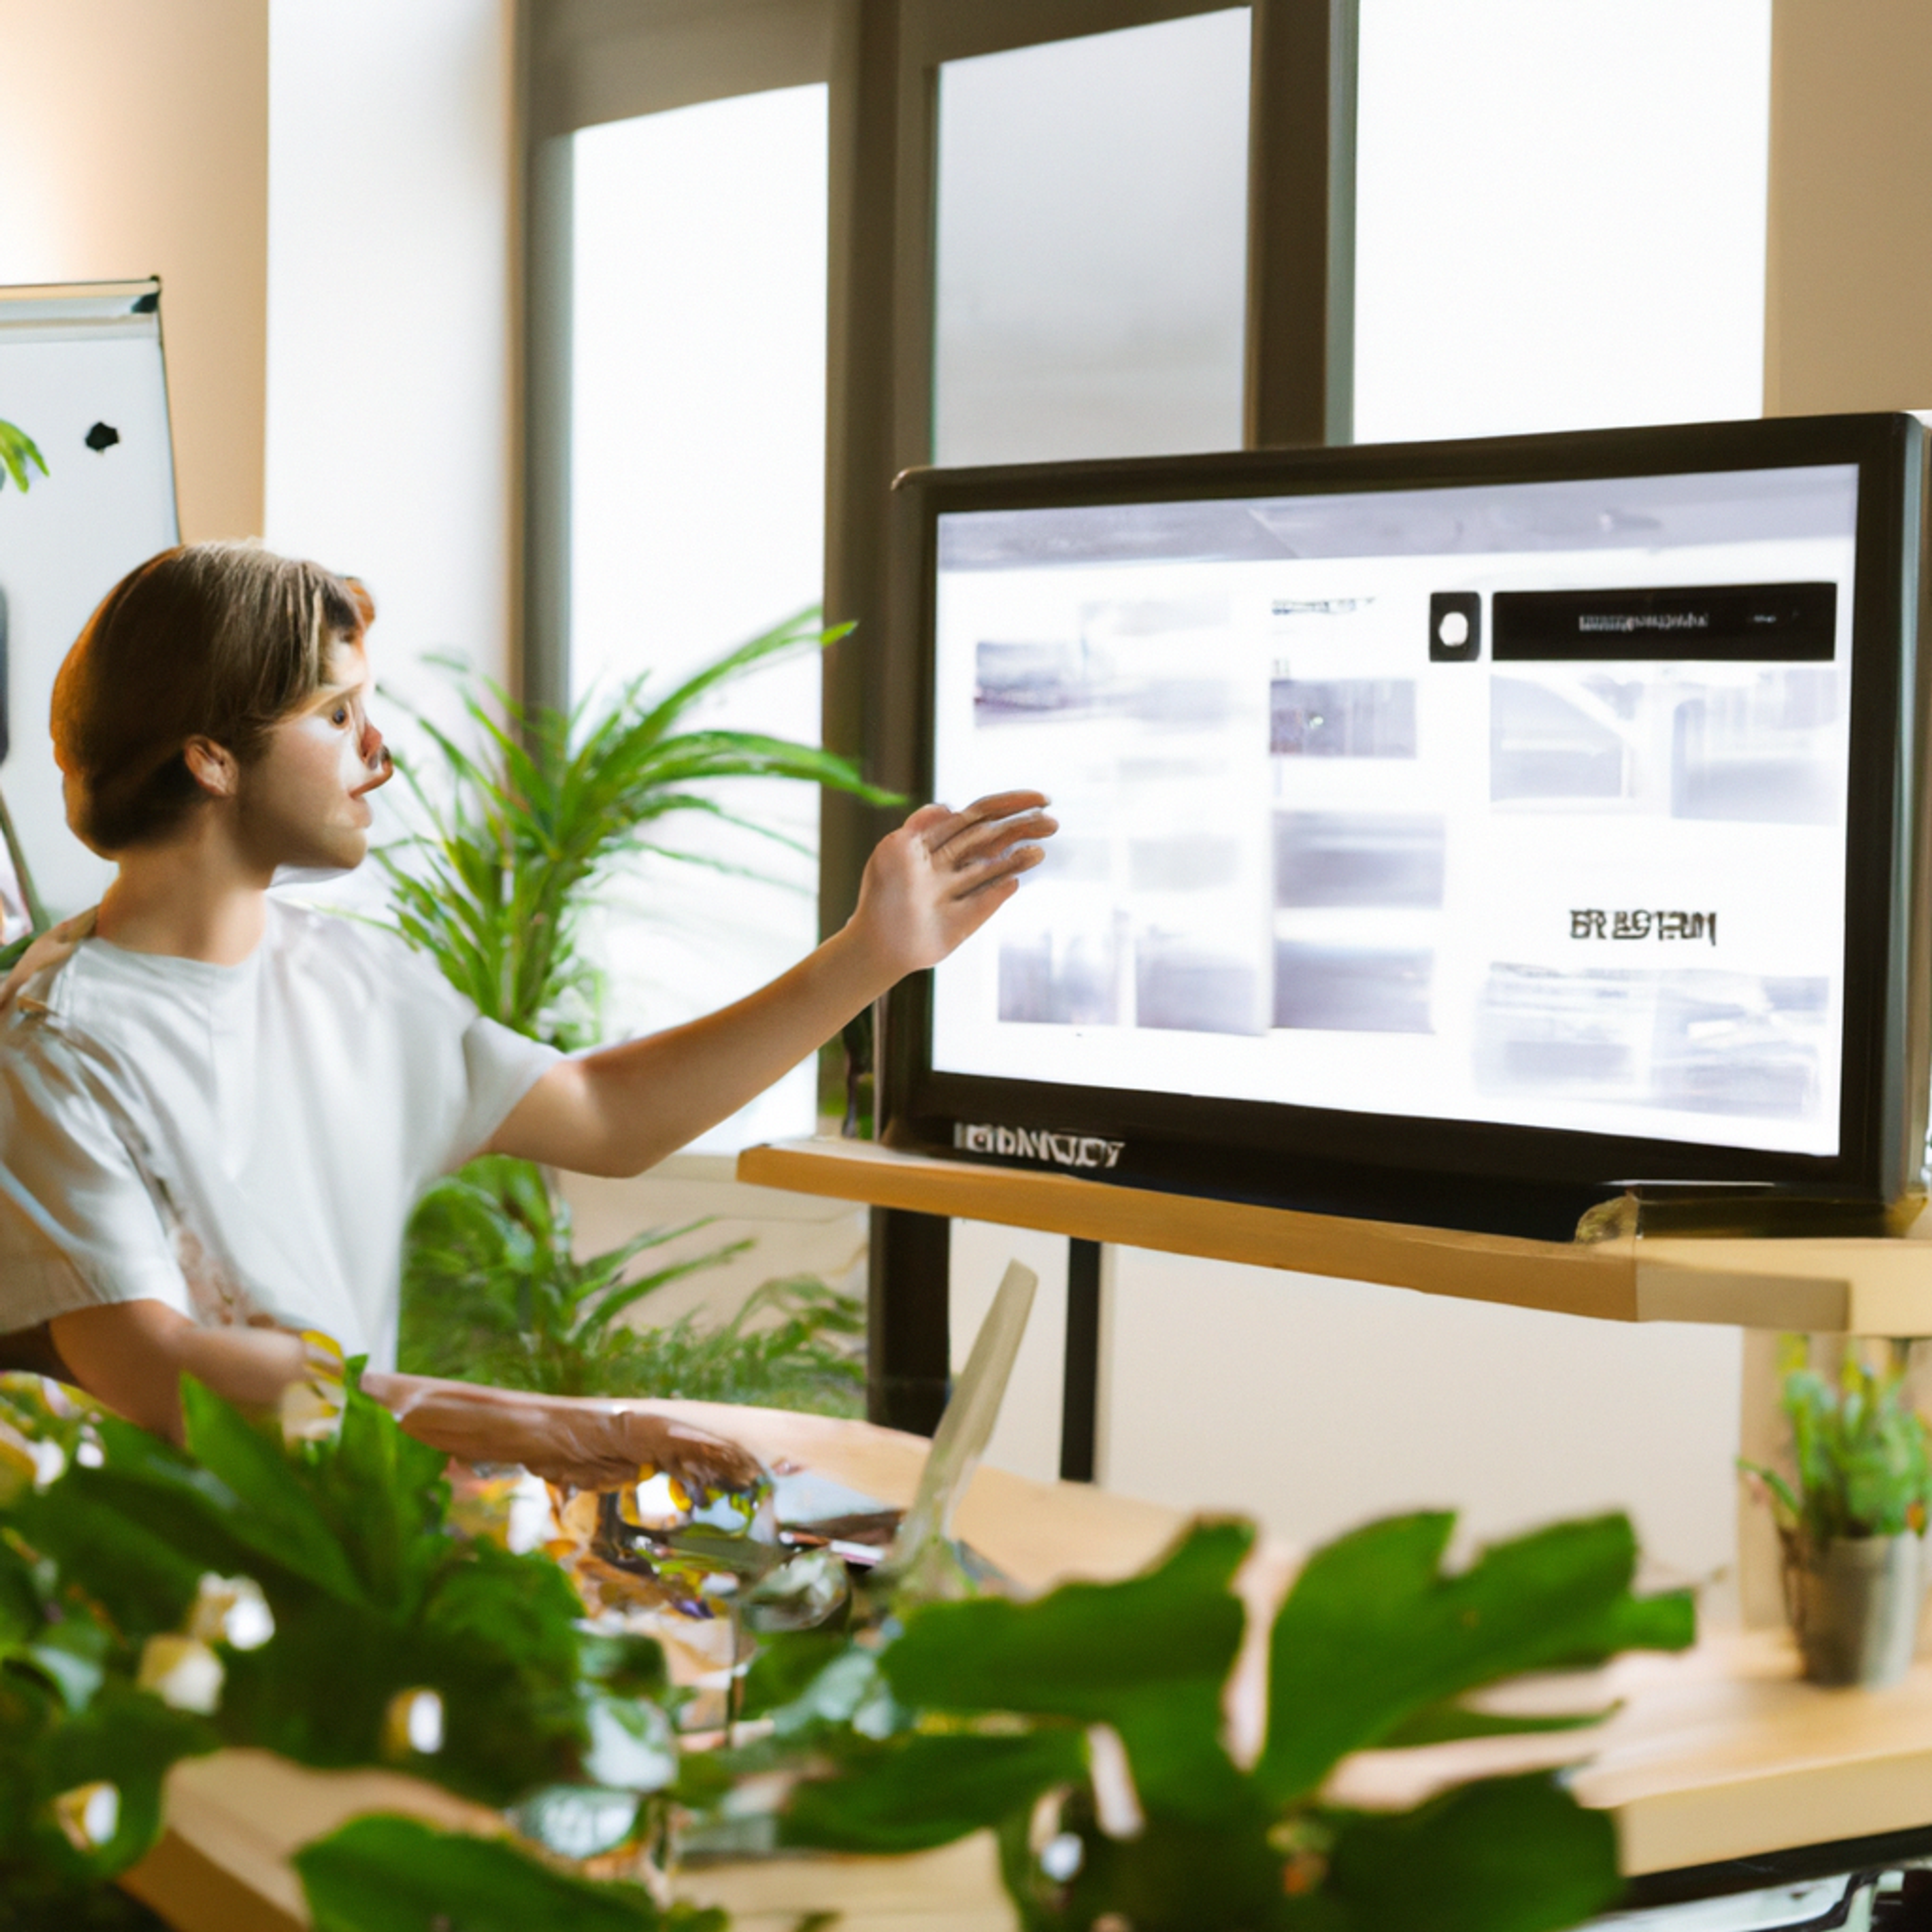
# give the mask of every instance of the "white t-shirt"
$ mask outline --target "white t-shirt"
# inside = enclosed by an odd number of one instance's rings
[[[129,951],[88,937],[64,960],[28,977],[0,1019],[0,1334],[89,1306],[153,1298],[211,1325],[260,1318],[325,1332],[378,1368],[394,1366],[403,1232],[422,1188],[479,1150],[558,1054],[479,1016],[428,961],[390,934],[270,898],[264,938],[250,958],[235,967]]]

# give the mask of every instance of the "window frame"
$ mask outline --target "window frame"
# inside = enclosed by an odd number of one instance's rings
[[[830,121],[825,610],[859,626],[825,661],[823,740],[896,789],[916,782],[916,705],[883,640],[911,620],[915,585],[894,556],[891,480],[931,460],[938,70],[944,62],[1222,10],[1236,0],[521,0],[518,77],[522,244],[520,690],[528,700],[562,705],[568,698],[572,143],[580,127],[813,81],[829,85]],[[1359,0],[1252,0],[1244,424],[1248,448],[1349,441],[1352,382],[1354,112]],[[888,816],[840,795],[821,801],[820,924],[829,932],[849,916],[866,856]]]

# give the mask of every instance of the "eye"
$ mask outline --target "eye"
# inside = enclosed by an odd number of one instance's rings
[[[339,727],[348,724],[351,715],[350,708],[346,704],[336,706],[331,714],[331,722]]]

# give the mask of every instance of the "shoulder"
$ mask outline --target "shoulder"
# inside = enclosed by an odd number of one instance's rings
[[[303,979],[322,980],[334,991],[375,1003],[428,1012],[464,1025],[476,1014],[473,1004],[451,986],[433,962],[392,931],[365,920],[272,898],[266,940],[277,964]]]
[[[73,980],[72,964],[94,928],[95,911],[92,908],[56,926],[36,938],[0,983],[0,1020],[10,1022],[21,1010],[50,1010],[56,1006],[63,982],[70,988]]]

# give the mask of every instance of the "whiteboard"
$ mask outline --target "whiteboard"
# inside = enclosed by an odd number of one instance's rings
[[[14,423],[35,442],[48,466],[23,496],[9,481],[0,484],[0,617],[8,735],[0,786],[23,859],[47,914],[56,920],[95,904],[113,868],[87,850],[67,829],[47,722],[54,674],[90,614],[112,585],[138,562],[179,541],[157,284],[148,280],[61,291],[0,289],[0,418]]]

